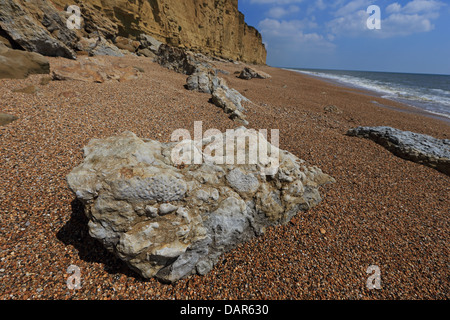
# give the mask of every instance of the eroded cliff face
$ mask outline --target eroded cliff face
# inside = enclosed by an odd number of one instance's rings
[[[84,20],[83,28],[88,32],[100,31],[107,38],[112,38],[118,35],[136,39],[142,32],[148,34],[167,44],[184,48],[209,55],[251,63],[266,64],[266,49],[262,42],[261,34],[254,28],[247,25],[244,20],[244,15],[238,11],[238,0],[136,0],[132,1],[118,0],[88,0],[84,1],[72,0],[52,0],[53,4],[61,11],[68,5],[78,5],[81,9]]]

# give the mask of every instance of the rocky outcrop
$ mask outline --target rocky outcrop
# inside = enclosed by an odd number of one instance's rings
[[[212,56],[252,63],[265,64],[266,58],[266,51],[259,32],[245,23],[243,14],[239,12],[237,0],[205,0],[200,2],[195,0],[182,1],[172,0],[137,1],[107,0],[92,0],[88,1],[72,0],[0,0],[0,36],[4,33],[13,40],[16,45],[25,50],[39,53],[48,56],[58,56],[75,59],[78,42],[81,38],[90,38],[94,34],[112,42],[125,51],[137,52],[136,43],[144,41],[143,37],[150,36],[159,42]],[[80,8],[81,13],[79,30],[68,28],[67,22],[74,12],[66,12],[66,8],[74,4]],[[159,45],[153,40],[149,50],[155,53],[154,47]],[[142,51],[148,55],[148,51]]]
[[[145,49],[147,49],[156,54],[162,44],[163,43],[157,40],[153,37],[146,34],[141,34],[139,37],[140,44],[140,48]]]
[[[223,253],[235,248],[238,244],[263,234],[267,227],[286,223],[300,211],[307,210],[321,202],[318,186],[335,181],[316,167],[310,167],[289,152],[281,150],[269,144],[262,134],[243,128],[228,130],[225,135],[219,132],[200,140],[165,143],[142,139],[130,132],[105,139],[94,139],[84,148],[85,158],[83,163],[72,171],[67,177],[68,185],[85,207],[90,235],[102,242],[105,247],[145,278],[156,277],[165,282],[173,282],[196,273],[203,275],[209,272],[218,261]],[[257,160],[251,146],[259,145],[260,151]],[[268,150],[267,154],[262,155],[261,150]]]
[[[23,79],[32,74],[48,74],[50,71],[49,61],[44,57],[38,53],[28,52],[12,49],[7,47],[0,42],[0,79],[5,78]]]
[[[0,0],[0,30],[7,35],[15,44],[24,50],[39,53],[46,56],[58,56],[75,59],[76,55],[71,46],[75,45],[78,38],[75,32],[67,28],[64,12],[59,11],[52,5],[50,1],[42,0],[32,0],[28,1],[12,0]]]
[[[68,0],[51,0],[62,9],[69,5],[78,5],[81,9],[83,20],[83,32],[91,33],[97,31],[107,39],[113,39],[118,36],[140,40],[141,34],[147,34],[166,44],[176,47],[181,47],[195,52],[199,52],[209,55],[251,63],[265,64],[266,58],[266,50],[262,42],[262,37],[256,29],[247,25],[244,20],[244,15],[238,11],[238,0],[206,0],[202,1],[190,0],[186,1],[170,0],[135,1],[115,0],[92,0],[88,1]]]
[[[350,136],[356,136],[370,139],[381,145],[399,157],[434,168],[450,176],[450,139],[437,139],[427,135],[406,131],[384,126],[379,127],[360,127],[352,129],[346,133]]]

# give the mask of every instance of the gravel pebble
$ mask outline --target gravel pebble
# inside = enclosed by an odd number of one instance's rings
[[[172,131],[182,128],[194,133],[194,121],[203,121],[203,132],[213,127],[222,131],[238,126],[209,101],[210,95],[184,90],[185,76],[165,69],[143,57],[124,57],[120,62],[144,69],[142,79],[125,82],[90,83],[73,81],[40,81],[44,76],[35,75],[23,80],[0,80],[0,112],[17,116],[18,120],[0,128],[0,299],[144,299],[149,300],[194,299],[449,299],[449,177],[430,168],[398,158],[371,141],[345,136],[346,131],[352,127],[385,125],[448,139],[450,135],[448,123],[419,114],[400,104],[354,89],[344,88],[293,72],[262,66],[257,68],[272,75],[271,79],[240,80],[234,74],[241,66],[217,62],[217,67],[230,73],[222,75],[228,83],[252,101],[245,106],[250,128],[280,130],[280,146],[333,176],[337,182],[322,189],[323,200],[318,206],[298,215],[287,225],[267,229],[266,234],[240,246],[223,256],[221,262],[206,276],[192,276],[171,285],[141,278],[89,236],[81,205],[67,187],[66,175],[83,160],[82,148],[93,138],[103,138],[129,130],[144,138],[170,141]],[[365,286],[369,276],[366,271],[373,264],[381,270],[381,290],[370,290]],[[68,290],[67,281],[73,274],[66,274],[69,265],[77,266],[80,272],[81,290]],[[36,86],[37,90],[31,93],[13,92],[28,86]],[[324,112],[324,106],[335,105],[342,113]],[[50,58],[51,64],[65,64],[63,58]]]

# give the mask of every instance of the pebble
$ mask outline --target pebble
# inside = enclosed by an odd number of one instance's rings
[[[248,119],[254,129],[280,129],[280,146],[334,177],[338,181],[320,190],[323,200],[317,207],[298,214],[292,224],[267,229],[265,234],[225,254],[211,272],[204,276],[195,275],[169,286],[152,279],[146,282],[89,236],[81,206],[67,188],[66,175],[83,160],[83,148],[92,138],[104,138],[128,130],[143,138],[170,141],[172,132],[181,128],[194,134],[194,121],[203,121],[203,131],[214,128],[223,132],[237,125],[208,101],[208,95],[184,90],[186,76],[168,71],[145,58],[125,57],[123,63],[146,70],[139,80],[94,84],[72,81],[51,81],[44,86],[40,84],[41,76],[35,75],[23,80],[0,80],[0,112],[16,115],[19,119],[0,128],[0,221],[1,229],[0,246],[1,274],[0,299],[129,299],[133,300],[208,299],[282,299],[449,299],[448,280],[448,263],[450,192],[448,177],[432,169],[397,158],[383,148],[364,139],[353,139],[344,135],[347,130],[358,125],[376,126],[381,124],[442,138],[450,136],[450,127],[439,120],[384,108],[370,102],[374,98],[353,89],[346,89],[300,74],[268,67],[260,68],[273,76],[271,81],[241,81],[232,74],[242,66],[219,63],[215,66],[231,73],[223,76],[230,86],[245,94],[254,103],[246,106]],[[366,289],[367,269],[371,265],[380,266],[382,290]],[[82,286],[81,290],[71,291],[67,288],[67,269],[71,264],[79,267]],[[41,95],[16,93],[11,90],[35,85]],[[322,112],[325,105],[337,105],[344,112],[339,115]],[[377,98],[383,104],[400,110],[407,108],[399,103]],[[49,58],[52,64],[64,63],[65,59]],[[70,90],[73,94],[61,99],[61,94]]]

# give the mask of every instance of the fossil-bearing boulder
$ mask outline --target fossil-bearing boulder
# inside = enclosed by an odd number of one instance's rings
[[[431,167],[450,176],[450,139],[437,139],[428,135],[421,134],[408,131],[404,131],[386,126],[380,126],[378,127],[359,127],[351,129],[347,132],[347,135],[367,138],[383,146],[394,154],[404,159],[419,163]]]
[[[84,149],[85,161],[67,176],[68,185],[85,207],[90,235],[102,242],[105,247],[123,260],[133,269],[146,278],[156,277],[165,282],[172,282],[196,273],[203,275],[210,271],[223,253],[232,249],[238,244],[263,234],[267,227],[286,223],[300,211],[309,209],[320,202],[319,186],[335,181],[316,167],[310,167],[292,154],[272,146],[257,131],[241,128],[223,133],[217,132],[211,136],[195,141],[186,139],[180,142],[163,143],[139,138],[131,132],[108,138],[91,140]],[[245,150],[245,146],[254,146],[258,144],[268,150],[266,157],[260,155],[257,161],[245,160],[255,151]],[[237,151],[223,154],[231,157],[225,159],[220,152],[225,146],[229,150],[232,146]],[[250,141],[245,143],[246,136]]]

